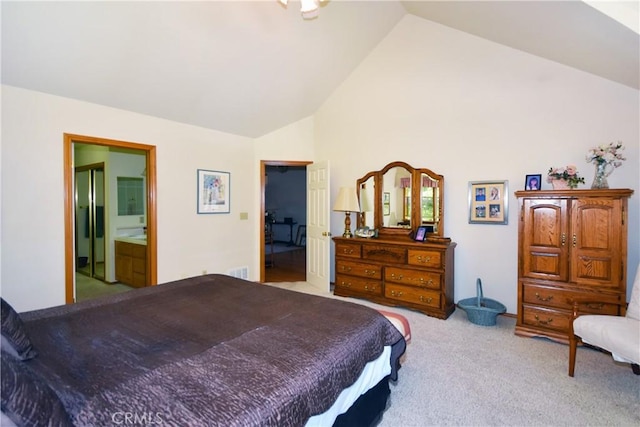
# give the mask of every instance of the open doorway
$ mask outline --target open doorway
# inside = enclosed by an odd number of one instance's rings
[[[306,193],[306,165],[312,163],[305,161],[261,161],[261,215],[260,240],[261,244],[260,259],[261,271],[260,282],[293,282],[306,280],[306,213],[307,206]]]
[[[105,153],[101,156],[106,158],[113,157],[112,151],[120,154],[134,152],[143,157],[143,162],[136,174],[141,181],[146,181],[145,191],[140,192],[145,195],[146,211],[140,227],[146,226],[145,247],[145,255],[142,262],[145,272],[144,286],[157,284],[157,269],[156,184],[156,169],[155,146],[78,135],[64,134],[65,229],[65,303],[74,303],[77,299],[76,279],[88,277],[91,281],[98,278],[104,281],[110,281],[110,274],[107,270],[109,263],[114,267],[115,259],[110,255],[115,233],[110,232],[107,212],[109,185],[115,195],[110,198],[117,207],[118,192],[117,185],[105,183],[107,179],[105,174],[109,161],[84,168],[101,170],[102,174],[97,174],[94,181],[105,192],[99,197],[90,191],[84,192],[92,186],[91,181],[78,187],[79,173],[82,178],[83,168],[75,168],[76,148],[81,146],[100,147]],[[93,274],[82,274],[80,265],[85,263],[85,256],[87,263],[92,262]],[[87,197],[86,203],[78,199],[78,190],[82,193],[95,195]],[[94,238],[93,243],[87,243],[89,247],[84,248],[84,240],[86,236]],[[95,242],[102,240],[102,250]],[[100,271],[100,262],[104,263]]]

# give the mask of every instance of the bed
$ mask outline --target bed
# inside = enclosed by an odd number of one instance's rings
[[[75,304],[16,314],[4,300],[2,310],[2,413],[17,425],[94,425],[147,424],[206,426],[285,426],[372,425],[382,416],[389,393],[388,382],[397,380],[399,359],[406,347],[404,336],[380,313],[363,305],[285,290],[223,275],[206,275]]]

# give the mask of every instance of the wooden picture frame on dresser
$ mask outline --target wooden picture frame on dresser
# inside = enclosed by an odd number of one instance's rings
[[[572,300],[580,298],[603,302],[591,304],[586,309],[593,314],[624,315],[626,295],[627,241],[627,201],[634,191],[629,189],[608,189],[604,190],[557,190],[519,191],[515,193],[519,203],[518,274],[518,310],[515,334],[524,337],[541,336],[567,344],[572,311]],[[611,299],[623,305],[606,303]]]
[[[403,162],[392,162],[379,171],[370,172],[356,182],[360,206],[367,207],[357,218],[359,228],[365,226],[378,230],[377,237],[334,237],[335,247],[335,271],[334,294],[365,299],[384,305],[407,307],[437,318],[446,319],[455,311],[454,292],[454,250],[457,245],[444,235],[444,177],[427,169],[416,169]],[[399,221],[390,223],[386,214],[386,204]],[[417,241],[413,238],[419,228],[425,232],[425,240]]]

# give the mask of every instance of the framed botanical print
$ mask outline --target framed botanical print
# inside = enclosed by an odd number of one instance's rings
[[[197,169],[197,214],[230,213],[230,173],[210,170]]]

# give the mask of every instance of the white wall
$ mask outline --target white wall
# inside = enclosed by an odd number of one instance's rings
[[[255,140],[7,86],[2,86],[1,254],[0,283],[2,294],[20,311],[64,303],[63,132],[149,144],[157,146],[158,174],[158,282],[164,282],[209,271],[226,273],[229,269],[249,265],[251,280],[257,279],[259,240],[260,160],[330,160],[333,201],[340,186],[354,186],[356,179],[397,159],[418,167],[428,167],[446,177],[445,232],[456,241],[456,300],[475,294],[475,277],[483,278],[486,296],[505,302],[511,314],[516,312],[517,244],[517,211],[513,191],[524,188],[524,175],[532,173],[545,174],[549,167],[575,163],[589,183],[593,177],[593,166],[585,163],[585,152],[594,145],[621,139],[627,147],[627,160],[609,179],[610,186],[635,189],[629,208],[629,281],[640,259],[640,177],[639,96],[636,90],[411,16],[407,15],[313,117],[307,118]],[[509,180],[511,206],[508,225],[468,225],[467,189],[469,180]],[[196,172],[198,168],[231,171],[231,215],[196,215]],[[341,235],[345,217],[332,213],[332,234]],[[239,220],[240,211],[249,213],[249,220]]]
[[[153,145],[157,146],[158,194],[158,283],[203,273],[226,273],[233,268],[249,266],[251,279],[257,276],[254,244],[257,231],[252,221],[240,220],[240,212],[255,212],[258,208],[251,190],[257,178],[254,166],[253,140],[246,138],[119,110],[6,86],[2,86],[2,228],[2,264],[1,277],[2,295],[20,312],[64,303],[64,226],[63,133],[72,133]],[[231,172],[231,214],[196,215],[196,172],[198,168]]]
[[[487,41],[408,14],[315,114],[316,157],[332,160],[332,201],[340,186],[355,185],[356,179],[393,161],[404,161],[415,167],[426,167],[445,176],[445,234],[457,242],[455,265],[455,300],[475,295],[475,278],[482,277],[485,296],[503,301],[511,314],[517,312],[517,202],[512,192],[524,189],[525,174],[539,173],[545,176],[549,167],[576,164],[590,187],[594,167],[584,161],[587,150],[595,145],[620,140],[626,145],[627,161],[609,177],[611,188],[631,188],[635,190],[629,208],[629,286],[640,258],[639,227],[639,128],[639,96],[638,91],[577,70]],[[468,225],[468,181],[509,180],[509,225]],[[332,234],[341,234],[342,218],[333,213]],[[551,188],[545,181],[543,188]]]

